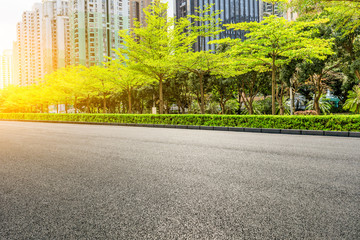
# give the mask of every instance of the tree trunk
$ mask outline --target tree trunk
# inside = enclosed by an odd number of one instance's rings
[[[280,115],[284,115],[285,112],[283,104],[281,104],[280,109]]]
[[[103,93],[103,113],[106,113],[106,95],[107,94]]]
[[[359,81],[360,79],[360,74],[359,70],[355,70],[355,74],[358,79]]]
[[[291,78],[290,81],[290,115],[294,115],[294,97],[293,86],[293,82]]]
[[[163,93],[163,80],[161,77],[159,80],[159,101],[160,99],[159,108],[159,113],[162,114],[163,114],[164,108]]]
[[[239,87],[238,90],[238,101],[239,105],[238,114],[240,115],[241,114],[242,100],[241,96],[242,94],[242,88]]]
[[[316,79],[317,89],[317,93],[315,93],[314,100],[314,107],[317,114],[318,115],[322,114],[321,113],[320,106],[319,100],[320,101],[321,96],[322,92],[322,88],[321,84],[322,74],[321,74],[317,76],[316,77],[315,81]]]
[[[252,104],[249,104],[248,110],[249,114],[249,115],[253,115],[254,113],[254,112]]]
[[[86,100],[86,108],[87,110],[86,109],[87,113],[90,113],[90,101],[89,94]]]
[[[129,103],[128,107],[129,105],[128,113],[131,114],[132,112],[132,105],[131,96],[132,88],[128,88],[128,105]]]
[[[275,61],[275,57],[273,57],[272,72],[272,115],[276,115],[276,106],[275,102],[276,100],[275,96],[276,80],[276,74]]]
[[[68,113],[67,102],[65,102],[65,113]]]
[[[203,74],[199,74],[198,77],[199,75],[200,87],[200,91],[201,105],[200,103],[201,114],[205,114],[205,110],[204,95],[203,77]]]
[[[221,114],[224,115],[225,113],[225,105],[221,100],[220,104],[221,110]]]
[[[285,108],[283,104],[283,89],[281,89],[279,98],[278,99],[279,111],[280,115],[284,115],[285,111]]]
[[[284,112],[283,99],[282,93],[281,91],[279,98],[278,97],[279,112],[280,115],[284,115],[285,110]]]
[[[77,112],[77,97],[75,97],[74,104],[74,108],[76,114]]]
[[[317,114],[318,115],[322,114],[321,113],[319,101],[320,99],[320,95],[318,95],[316,94],[314,98],[314,107]]]

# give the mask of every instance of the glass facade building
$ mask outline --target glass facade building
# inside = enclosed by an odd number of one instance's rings
[[[195,15],[195,10],[198,6],[202,8],[205,5],[209,5],[214,4],[213,9],[214,11],[218,10],[222,11],[219,16],[222,20],[222,24],[227,24],[243,22],[259,21],[261,20],[260,11],[260,4],[259,0],[176,0],[176,14],[178,18],[182,17],[186,17],[188,15]],[[217,38],[239,38],[244,39],[245,31],[239,31],[229,30],[222,26],[224,31]],[[214,39],[208,37],[205,41],[206,43]],[[206,49],[212,48],[215,46],[206,45]],[[195,47],[197,51],[199,48],[199,42]]]

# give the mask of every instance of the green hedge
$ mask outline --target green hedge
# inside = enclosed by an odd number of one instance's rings
[[[44,114],[0,113],[0,120],[31,120],[54,121],[86,122],[127,123],[152,124],[190,125],[211,126],[243,127],[252,128],[265,128],[288,129],[328,130],[333,131],[360,131],[360,115],[337,115],[315,116],[278,116],[264,115],[260,116],[254,115],[192,115],[194,114],[178,115],[169,114],[161,115],[139,114]]]

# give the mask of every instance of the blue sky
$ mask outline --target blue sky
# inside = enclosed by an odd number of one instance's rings
[[[31,10],[33,4],[37,2],[41,2],[41,0],[0,0],[2,6],[0,8],[0,27],[1,31],[0,42],[0,52],[6,49],[12,49],[12,42],[16,40],[16,23],[21,20],[21,16],[24,11]]]

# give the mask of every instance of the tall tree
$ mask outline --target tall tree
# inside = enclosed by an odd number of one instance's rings
[[[181,58],[177,58],[177,65],[183,70],[194,73],[198,78],[199,83],[200,101],[200,106],[201,114],[205,114],[205,109],[204,76],[218,73],[220,69],[226,67],[224,64],[224,60],[226,53],[218,51],[212,50],[210,45],[208,46],[205,45],[205,39],[208,38],[214,39],[218,34],[222,32],[221,27],[220,29],[221,19],[217,16],[222,12],[218,11],[212,11],[214,4],[210,5],[206,5],[195,9],[195,15],[189,15],[192,24],[189,30],[192,36],[199,40],[197,49],[195,48],[189,48],[187,52],[184,52]],[[190,37],[190,41],[194,39]]]
[[[111,95],[115,88],[115,86],[111,78],[112,78],[111,72],[109,69],[102,66],[96,66],[96,65],[89,68],[87,74],[88,75],[87,88],[91,91],[101,96],[103,104],[103,113],[107,113],[107,98]]]
[[[232,51],[234,56],[240,56],[240,62],[253,61],[253,63],[265,66],[272,72],[272,114],[276,115],[276,99],[277,79],[276,74],[279,67],[287,64],[294,59],[304,59],[308,61],[312,59],[324,59],[328,55],[333,54],[331,47],[331,41],[312,37],[316,29],[312,28],[317,24],[325,23],[328,20],[319,20],[308,22],[290,22],[285,19],[274,16],[270,16],[265,18],[261,23],[254,22],[231,24],[225,25],[230,29],[247,31],[246,40],[242,41],[239,39],[226,39],[215,41],[219,43],[227,43],[233,46],[230,51]]]
[[[111,73],[111,78],[114,84],[122,90],[126,92],[128,99],[128,113],[132,113],[132,97],[134,89],[147,83],[149,84],[155,80],[146,77],[138,72],[133,70],[131,64],[134,62],[122,57],[122,55],[117,51],[116,51],[122,58],[115,60],[111,61],[108,66]]]
[[[159,0],[155,0],[149,7],[144,10],[146,24],[143,27],[140,22],[135,21],[135,27],[129,31],[121,31],[120,35],[123,39],[123,48],[119,49],[120,54],[130,59],[133,61],[132,68],[147,77],[157,80],[159,84],[159,100],[160,98],[159,111],[161,115],[164,109],[163,88],[163,82],[169,78],[174,74],[176,65],[173,59],[178,53],[186,51],[194,42],[194,38],[188,38],[189,33],[188,28],[191,22],[187,19],[183,18],[178,21],[174,18],[170,18],[166,16],[167,9],[168,5]]]

